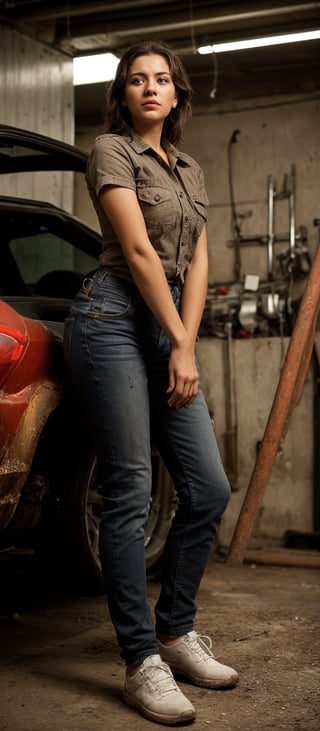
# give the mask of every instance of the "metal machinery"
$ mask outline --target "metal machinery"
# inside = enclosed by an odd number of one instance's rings
[[[235,281],[228,283],[209,284],[206,305],[199,334],[226,338],[230,335],[230,323],[232,337],[245,337],[258,336],[263,337],[291,335],[293,322],[300,301],[305,280],[311,268],[311,263],[307,243],[307,229],[304,225],[296,229],[295,214],[296,176],[295,164],[292,164],[288,175],[285,175],[282,190],[277,191],[275,177],[270,175],[267,182],[267,233],[262,235],[242,236],[240,228],[240,217],[236,210],[233,192],[231,156],[232,146],[236,141],[239,130],[235,130],[229,141],[228,149],[229,179],[232,225],[234,238],[226,244],[235,249]],[[258,276],[250,275],[241,278],[241,249],[245,246],[257,246],[266,248],[266,260],[267,278],[262,282]],[[279,235],[275,233],[275,208],[278,201],[287,200],[288,208],[288,232]],[[275,245],[282,242],[288,246],[279,253],[275,254]]]

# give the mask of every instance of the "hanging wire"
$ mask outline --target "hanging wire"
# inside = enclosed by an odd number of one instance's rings
[[[218,65],[216,52],[212,51],[213,71],[213,87],[209,95],[211,99],[215,99],[217,91],[218,77]]]
[[[197,53],[197,47],[194,27],[193,0],[189,0],[189,6],[190,28],[191,44],[194,55]],[[216,53],[213,50],[212,54],[213,68],[213,86],[211,90],[209,95],[211,99],[215,99],[217,91],[218,75],[218,66]]]

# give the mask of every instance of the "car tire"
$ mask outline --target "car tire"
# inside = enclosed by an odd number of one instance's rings
[[[158,568],[160,563],[166,540],[176,508],[177,500],[172,480],[166,468],[162,459],[156,450],[152,450],[152,470],[153,482],[149,513],[145,528],[145,550],[147,571],[149,575],[154,573]]]
[[[101,490],[98,479],[97,461],[93,451],[82,446],[80,450],[65,464],[60,493],[60,524],[62,529],[61,542],[62,550],[63,568],[66,584],[73,592],[89,595],[99,595],[104,593],[103,580],[99,558],[99,527],[102,504]]]
[[[102,492],[96,455],[90,445],[79,444],[77,440],[73,451],[69,443],[62,475],[60,473],[60,504],[59,508],[62,531],[61,537],[64,572],[67,584],[74,591],[89,595],[99,595],[105,592],[99,556],[99,526],[102,507]],[[152,462],[153,485],[149,513],[145,528],[145,551],[147,572],[152,575],[158,569],[167,536],[176,507],[175,493],[171,479],[158,452],[152,451]]]

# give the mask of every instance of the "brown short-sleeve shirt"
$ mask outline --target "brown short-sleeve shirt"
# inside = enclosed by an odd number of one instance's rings
[[[115,185],[135,190],[143,214],[149,238],[160,258],[168,280],[177,280],[183,283],[186,270],[194,252],[199,237],[207,217],[206,209],[208,202],[201,168],[190,156],[177,150],[174,146],[168,144],[167,151],[170,161],[170,167],[137,133],[132,133],[132,137],[109,134],[100,135],[95,141],[88,162],[86,177],[89,192],[99,219],[103,240],[103,250],[100,257],[100,264],[116,275],[129,280],[132,278],[119,242],[99,200],[99,195],[105,185]]]

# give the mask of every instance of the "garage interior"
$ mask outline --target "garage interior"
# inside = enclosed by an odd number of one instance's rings
[[[149,37],[166,40],[181,54],[194,90],[193,115],[185,134],[184,148],[203,166],[209,200],[209,292],[198,347],[205,390],[223,457],[233,485],[233,496],[220,530],[221,545],[229,545],[271,407],[295,316],[318,243],[318,204],[319,156],[319,39],[233,52],[200,55],[196,49],[204,45],[318,29],[320,18],[319,3],[183,2],[162,2],[155,5],[145,2],[46,3],[37,1],[1,3],[1,121],[74,143],[87,152],[102,128],[105,82],[73,86],[73,56],[110,52],[118,56],[125,44]],[[255,544],[282,545],[287,531],[312,532],[320,530],[319,495],[318,364],[315,347],[300,403],[295,410],[275,463],[255,524],[252,539]],[[68,172],[44,177],[34,175],[31,197],[50,201],[76,214],[95,228],[99,228],[83,182]],[[30,178],[25,184],[12,175],[3,193],[30,195]]]
[[[220,613],[217,638],[230,660],[235,647],[247,679],[229,707],[222,692],[212,700],[202,691],[207,707],[193,727],[244,730],[279,728],[316,731],[320,719],[317,696],[316,604],[319,588],[317,567],[319,563],[320,509],[319,324],[301,396],[282,439],[250,538],[251,562],[239,572],[219,562],[226,558],[263,436],[298,311],[319,242],[320,104],[320,40],[315,40],[200,56],[198,47],[232,41],[320,29],[320,6],[318,2],[236,2],[232,0],[182,1],[161,0],[155,4],[142,0],[107,2],[54,2],[5,0],[0,4],[1,122],[34,131],[73,143],[87,151],[102,129],[105,82],[73,86],[73,57],[108,52],[118,55],[131,42],[153,38],[167,41],[180,53],[194,90],[193,113],[185,134],[184,147],[203,167],[209,200],[209,292],[197,348],[203,383],[223,459],[232,484],[232,496],[218,533],[218,580],[211,565],[199,599],[204,608],[203,629],[208,634],[212,624],[212,595],[216,596]],[[17,684],[27,704],[27,670],[40,686],[38,690],[47,709],[36,718],[37,699],[32,695],[30,722],[10,710],[11,693],[4,707],[3,728],[12,731],[100,728],[105,710],[103,693],[93,684],[102,670],[101,653],[110,649],[108,672],[114,681],[106,705],[115,716],[103,729],[150,726],[128,710],[121,711],[115,688],[120,671],[111,630],[101,632],[105,599],[71,603],[83,630],[71,628],[68,640],[42,632],[35,650],[27,636],[29,627],[35,634],[37,622],[31,617],[37,601],[20,599],[20,568],[16,588],[6,604],[4,667],[9,669],[7,687]],[[49,200],[98,227],[83,181],[66,172],[33,176],[26,183],[12,179],[0,182],[2,193]],[[56,720],[53,709],[59,689],[59,649],[65,642],[66,679],[78,652],[81,656],[76,693],[80,704],[65,713],[65,703],[75,703],[71,681],[64,687]],[[49,609],[50,590],[39,588],[44,576],[36,574],[31,582],[44,617],[57,621],[58,614],[69,611],[64,603]],[[90,708],[86,707],[84,662],[86,653],[92,663]],[[295,631],[299,637],[303,621],[305,633],[297,652],[289,657],[288,648]],[[260,684],[258,655],[266,658],[263,673],[265,694]],[[280,693],[275,695],[271,680],[279,681],[279,673],[284,674]],[[53,647],[50,681],[45,660]],[[24,654],[19,669],[19,647],[15,637],[22,642]],[[295,547],[289,558],[285,549],[290,539]],[[11,642],[17,659],[9,658]],[[254,580],[260,599],[254,599]],[[156,589],[151,583],[151,601]],[[299,675],[299,661],[305,672]],[[55,686],[49,684],[56,673]]]

